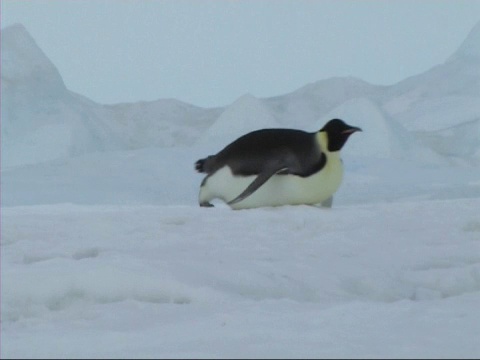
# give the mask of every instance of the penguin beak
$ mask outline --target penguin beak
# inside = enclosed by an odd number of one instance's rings
[[[358,127],[353,127],[353,126],[349,128],[343,131],[342,130],[342,134],[351,134],[355,132],[360,131],[361,133],[362,129]]]

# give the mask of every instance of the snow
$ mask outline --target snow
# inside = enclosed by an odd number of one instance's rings
[[[477,45],[478,26],[474,29],[452,58],[430,70],[390,86],[376,86],[352,77],[326,79],[309,84],[289,94],[261,100],[250,94],[245,94],[225,108],[204,109],[172,99],[127,104],[105,105],[98,104],[66,89],[56,68],[39,48],[23,26],[17,25],[2,30],[2,119],[10,119],[2,122],[2,144],[5,156],[1,159],[4,166],[17,166],[51,161],[89,153],[157,147],[182,147],[196,144],[211,145],[210,151],[227,144],[245,132],[266,127],[282,127],[317,130],[328,120],[341,113],[347,123],[367,123],[377,129],[368,136],[391,134],[380,141],[378,137],[371,148],[354,145],[362,156],[373,152],[379,157],[410,158],[413,151],[426,160],[437,161],[436,154],[479,162],[480,141],[469,135],[469,151],[451,151],[448,132],[462,129],[480,118],[480,58],[471,55]],[[51,138],[58,138],[60,133],[66,134],[61,141],[55,140],[46,147],[46,136],[50,131],[59,132]]]
[[[472,29],[467,37],[456,52],[449,58],[449,61],[453,61],[459,58],[466,58],[476,60],[480,59],[480,21]]]
[[[206,150],[196,147],[177,149],[155,149],[87,154],[64,161],[5,169],[2,173],[2,344],[1,357],[69,358],[74,357],[173,357],[178,358],[253,357],[474,357],[479,354],[480,248],[480,169],[472,166],[427,165],[410,161],[344,156],[346,175],[331,209],[299,206],[233,211],[221,204],[209,210],[195,204],[201,176],[193,171],[193,160]]]
[[[215,121],[201,136],[197,143],[200,144],[213,144],[222,147],[228,145],[231,141],[249,132],[265,128],[278,128],[279,124],[267,108],[261,101],[250,94],[245,94],[238,99],[224,110]]]
[[[353,77],[336,77],[319,81],[307,85],[289,94],[264,100],[280,123],[292,126],[292,121],[295,126],[300,128],[309,126],[329,111],[347,101],[360,97],[368,97],[383,91],[383,87],[375,86],[364,81]]]
[[[2,357],[196,357],[461,357],[473,357],[479,353],[480,314],[477,309],[480,298],[480,198],[435,201],[411,201],[336,207],[333,211],[305,206],[233,211],[225,208],[203,209],[192,206],[88,206],[65,204],[7,208],[3,210],[2,260]]]
[[[35,81],[39,84],[46,82],[60,87],[64,87],[63,81],[58,71],[38,46],[22,25],[18,24],[2,30],[2,77],[6,80],[12,80]]]
[[[464,55],[474,43],[466,41],[455,57],[427,72],[390,87],[377,87],[352,78],[337,78],[310,84],[290,94],[263,100],[248,94],[223,109],[203,109],[171,99],[135,104],[99,105],[62,87],[47,86],[56,73],[21,25],[2,31],[1,312],[1,358],[9,358],[381,358],[477,358],[480,353],[480,211],[480,125],[478,61]],[[194,171],[193,162],[219,150],[238,135],[255,128],[283,126],[314,131],[335,116],[364,129],[350,139],[342,151],[346,174],[331,209],[309,206],[290,206],[234,211],[218,201],[215,208],[198,208],[197,197],[202,176]],[[11,57],[34,53],[13,72],[3,66],[6,45]],[[24,76],[35,62],[42,62],[37,80]],[[25,40],[9,42],[3,39],[10,36]]]
[[[423,146],[418,142],[413,133],[409,133],[402,125],[386,115],[384,111],[372,101],[366,98],[355,98],[344,103],[340,106],[334,109],[320,119],[312,129],[318,129],[330,119],[336,116],[343,119],[351,119],[355,121],[355,126],[362,128],[363,132],[361,137],[352,137],[349,141],[349,145],[345,152],[365,157],[392,158],[406,158],[411,157],[413,153],[419,155],[424,160],[429,160],[434,161],[439,159],[429,148]]]

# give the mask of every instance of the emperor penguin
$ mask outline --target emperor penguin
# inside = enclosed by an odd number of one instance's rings
[[[262,129],[245,134],[228,145],[218,153],[199,160],[195,164],[195,168],[198,172],[207,174],[201,183],[199,195],[199,204],[203,207],[212,207],[212,199],[221,199],[233,209],[243,209],[260,207],[304,204],[311,205],[321,204],[326,207],[331,207],[334,193],[339,189],[343,175],[343,165],[340,156],[340,151],[352,133],[362,130],[358,127],[352,126],[339,119],[331,119],[317,132],[312,133],[294,129]]]

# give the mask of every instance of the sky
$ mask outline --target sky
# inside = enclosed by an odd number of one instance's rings
[[[480,21],[480,0],[403,0],[393,1],[369,0],[163,0],[1,0],[1,28],[20,22],[24,25],[40,47],[57,67],[69,89],[102,104],[143,101],[172,98],[203,107],[226,106],[247,93],[260,97],[269,97],[289,93],[309,83],[337,76],[353,76],[374,84],[389,85],[425,71],[445,61],[460,45],[474,25]]]

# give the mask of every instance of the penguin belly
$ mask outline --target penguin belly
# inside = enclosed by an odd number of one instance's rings
[[[342,180],[343,174],[343,167],[340,159],[327,159],[326,166],[319,171],[307,177],[303,177],[295,175],[274,175],[264,184],[252,194],[240,202],[230,205],[232,209],[243,209],[270,206],[295,205],[306,204],[312,205],[320,203],[331,197],[338,189]],[[201,187],[199,199],[201,203],[205,203],[217,198],[222,200],[228,202],[234,199],[241,193],[255,180],[256,176],[244,176],[234,175],[229,167],[225,166],[213,174],[208,177]]]

